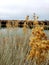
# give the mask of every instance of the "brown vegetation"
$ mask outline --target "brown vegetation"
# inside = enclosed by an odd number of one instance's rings
[[[33,25],[34,23],[34,28],[32,30],[32,34],[34,35],[31,35],[29,46],[31,47],[31,50],[30,51],[27,59],[31,60],[30,59],[32,60],[35,59],[36,60],[36,64],[39,65],[41,65],[42,62],[45,62],[48,54],[49,48],[49,40],[47,40],[47,37],[44,31],[44,25],[41,27],[38,23],[37,18],[36,17],[34,21]]]

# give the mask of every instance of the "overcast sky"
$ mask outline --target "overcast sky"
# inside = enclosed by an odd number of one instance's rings
[[[33,17],[32,16],[34,12],[38,15],[40,20],[42,19],[45,20],[49,20],[49,0],[0,0],[0,19],[25,19],[25,16],[28,15],[29,15],[31,20]]]

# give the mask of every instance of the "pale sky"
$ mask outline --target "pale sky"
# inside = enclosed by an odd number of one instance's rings
[[[40,20],[49,20],[49,0],[0,0],[0,19],[25,19],[25,16],[28,15],[29,15],[31,20],[33,18],[33,15],[32,17],[33,13],[36,13],[39,17]]]

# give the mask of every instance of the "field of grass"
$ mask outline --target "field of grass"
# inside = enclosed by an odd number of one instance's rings
[[[28,28],[26,33],[25,34],[22,28],[12,28],[10,29],[0,29],[0,65],[36,65],[35,61],[34,63],[35,60],[31,61],[27,61],[27,57],[30,49],[29,46],[29,39],[31,35],[31,30],[29,29]],[[49,31],[45,31],[48,37],[49,39]],[[48,61],[47,60],[47,62],[48,62]],[[43,63],[43,65],[44,65],[44,64]]]

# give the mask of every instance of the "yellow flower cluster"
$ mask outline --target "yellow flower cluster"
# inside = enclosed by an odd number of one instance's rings
[[[44,31],[43,32],[44,28],[44,27],[39,25],[37,21],[34,21],[34,29],[33,27],[32,32],[33,36],[31,38],[30,36],[30,41],[29,45],[31,48],[31,49],[27,58],[28,59],[32,59],[36,57],[38,59],[36,60],[42,62],[42,58],[44,62],[45,58],[46,60],[47,53],[46,53],[49,49],[49,40],[47,40],[47,37]],[[39,63],[38,61],[37,63]]]

